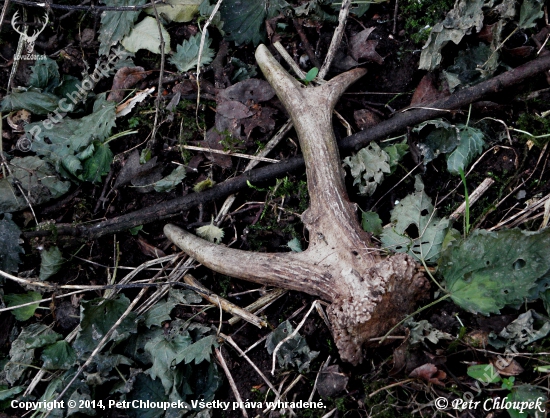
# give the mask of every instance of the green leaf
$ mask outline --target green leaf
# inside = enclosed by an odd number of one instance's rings
[[[242,0],[227,0],[222,3],[220,10],[221,17],[224,22],[224,29],[228,34],[227,39],[234,41],[238,45],[245,43],[252,43],[256,46],[265,39],[264,28],[265,19],[278,15],[280,11],[289,5],[283,0],[275,0],[271,1],[265,0],[252,1]]]
[[[445,218],[441,219],[436,216],[436,211],[432,204],[430,199],[423,190],[423,186],[418,177],[415,186],[417,191],[401,200],[394,208],[391,215],[391,226],[384,229],[381,235],[381,241],[384,247],[399,253],[407,253],[418,260],[423,260],[428,263],[436,261],[440,254],[444,239],[450,226],[449,220]]]
[[[372,195],[379,184],[381,184],[384,178],[384,173],[388,174],[391,172],[389,163],[390,159],[389,155],[376,144],[373,142],[366,147],[360,150],[354,156],[344,158],[344,163],[349,166],[352,175],[354,179],[354,185],[358,184],[360,195]]]
[[[40,128],[41,132],[33,141],[33,150],[53,164],[59,173],[69,175],[78,176],[83,169],[83,161],[94,156],[93,142],[97,141],[101,143],[108,138],[112,129],[115,125],[116,109],[116,103],[97,99],[94,105],[94,112],[80,119],[64,118],[50,129],[44,131],[40,123],[33,123],[26,126],[26,131],[30,132],[36,127]],[[104,149],[100,152],[104,154],[108,151]]]
[[[516,377],[512,376],[509,378],[503,378],[501,388],[504,389],[508,390],[512,390],[512,389],[514,385],[515,378]]]
[[[541,0],[523,0],[520,11],[520,15],[518,25],[522,29],[527,29],[532,28],[536,26],[536,21],[544,16],[543,8],[544,2]]]
[[[127,51],[135,53],[139,50],[144,49],[157,54],[160,54],[160,49],[161,41],[159,31],[159,24],[160,26],[164,43],[164,52],[166,53],[170,52],[170,36],[162,24],[152,17],[145,17],[142,21],[137,24],[132,30],[121,42],[124,47]]]
[[[21,92],[13,92],[4,97],[0,106],[0,112],[8,113],[16,110],[25,109],[34,114],[41,115],[46,115],[51,112],[53,112],[58,108],[59,98],[53,94],[49,93],[32,90]]]
[[[546,409],[545,406],[547,399],[547,394],[535,386],[529,385],[522,385],[513,388],[512,392],[506,397],[506,401],[516,405],[524,405],[527,407],[522,410],[513,407],[507,410],[511,418],[541,417],[545,416]]]
[[[455,126],[441,119],[439,119],[426,121],[413,128],[413,132],[420,132],[425,126],[433,126],[434,129],[426,136],[425,140],[418,144],[420,151],[423,156],[423,163],[425,165],[436,158],[441,154],[448,153],[454,150],[458,144],[458,131]]]
[[[214,225],[212,220],[211,224],[200,227],[196,229],[196,233],[201,237],[211,242],[218,243],[223,239],[224,235],[224,230]]]
[[[188,346],[192,343],[192,339],[185,330],[184,334],[176,334],[173,338],[169,338],[163,334],[159,335],[154,339],[145,344],[145,351],[148,352],[153,362],[152,367],[145,372],[154,379],[159,378],[162,384],[165,389],[165,393],[168,394],[174,383],[174,372],[173,367],[181,362],[181,358],[177,360],[178,355]]]
[[[205,360],[209,362],[211,361],[211,357],[212,347],[218,347],[217,338],[215,335],[210,335],[200,339],[194,343],[185,347],[184,349],[177,354],[176,359],[176,363],[180,363],[182,360],[186,363],[190,363],[194,361],[196,365],[200,363]]]
[[[538,232],[527,232],[515,229],[492,232],[477,229],[463,241],[448,248],[443,254],[439,263],[439,270],[446,282],[446,287],[455,303],[461,307],[475,313],[485,314],[498,313],[505,306],[523,303],[529,296],[532,289],[537,286],[537,280],[550,269],[550,229],[544,229]]]
[[[306,76],[304,80],[307,83],[305,84],[309,83],[314,80],[317,75],[319,71],[320,70],[316,67],[314,67],[310,69],[306,75]]]
[[[62,256],[61,252],[57,246],[53,246],[46,250],[41,251],[41,259],[40,272],[39,279],[44,281],[59,271],[61,267],[65,260]]]
[[[108,55],[111,47],[128,35],[132,29],[140,11],[126,11],[122,12],[118,11],[106,11],[102,13],[101,22],[101,26],[99,32],[99,40],[100,42],[99,55]],[[108,6],[139,6],[145,4],[148,0],[103,0],[102,2]]]
[[[0,388],[0,401],[3,401],[11,399],[16,395],[20,393],[26,389],[26,386],[15,386],[11,388],[7,388],[9,387],[3,385],[1,390]]]
[[[163,301],[158,303],[151,309],[145,313],[144,317],[145,321],[145,325],[149,328],[154,325],[161,326],[163,322],[171,320],[170,313],[177,303],[170,301]]]
[[[131,235],[135,236],[143,229],[143,225],[139,225],[132,228],[129,228],[128,230],[131,234]]]
[[[478,33],[482,28],[484,15],[482,9],[485,0],[469,0],[471,1],[456,2],[454,7],[447,15],[444,21],[437,23],[433,28],[427,41],[422,50],[420,58],[419,69],[423,69],[431,71],[438,67],[442,59],[442,48],[450,41],[458,45],[464,36],[469,33],[475,28]]]
[[[44,362],[43,367],[49,370],[57,370],[61,369],[66,370],[73,366],[77,359],[77,356],[75,351],[67,341],[63,340],[55,343],[50,346],[45,348],[41,356],[42,361]]]
[[[28,349],[26,341],[29,339],[35,338],[38,332],[49,328],[44,325],[36,323],[22,329],[20,335],[12,342],[9,354],[9,361],[5,365],[3,371],[5,374],[5,378],[10,385],[14,385],[23,375],[26,369],[32,364],[34,357],[34,349]]]
[[[12,219],[12,215],[8,213],[4,213],[3,218],[0,222],[0,270],[7,272],[17,272],[20,261],[20,256],[18,255],[25,253],[19,242],[21,231],[17,225]]]
[[[177,51],[169,60],[169,62],[175,65],[179,71],[184,72],[197,68],[197,62],[201,39],[201,33],[197,33],[196,35],[190,37],[189,40],[184,40],[182,44],[177,46]],[[207,36],[205,40],[200,63],[200,66],[209,64],[215,56],[215,51],[209,47],[213,41]]]
[[[450,86],[451,90],[455,88],[459,85],[463,87],[476,84],[490,77],[499,65],[497,60],[498,54],[490,46],[483,43],[459,52],[452,65],[447,68],[444,73]],[[492,66],[483,65],[491,58]]]
[[[175,169],[167,176],[155,182],[153,186],[154,186],[155,191],[160,192],[165,192],[170,191],[180,184],[186,176],[186,166],[180,165]]]
[[[70,182],[66,181],[61,181],[56,175],[52,166],[37,156],[29,156],[23,158],[15,157],[8,163],[10,167],[12,174],[5,178],[0,179],[0,212],[14,212],[28,207],[27,199],[31,204],[36,205],[43,203],[61,196],[69,190],[70,186]],[[16,181],[26,194],[26,199],[22,196],[19,188],[15,183]]]
[[[279,347],[276,355],[279,365],[284,368],[293,367],[297,367],[300,372],[307,371],[312,360],[318,356],[319,352],[311,351],[305,339],[298,332],[295,336],[288,340]],[[293,330],[291,323],[287,320],[280,324],[268,337],[266,341],[266,347],[269,354],[272,354],[279,343],[292,334]]]
[[[56,62],[47,56],[42,56],[41,59],[36,60],[35,64],[32,68],[32,73],[29,79],[29,86],[38,88],[49,93],[53,93],[54,89],[60,84],[60,76],[58,66]]]
[[[191,290],[187,289],[175,289],[171,288],[169,291],[168,301],[172,301],[178,304],[197,304],[202,302],[202,297],[195,292]]]
[[[167,0],[164,4],[156,5],[157,13],[169,22],[191,22],[199,10],[199,6],[202,2],[202,0]],[[148,15],[155,16],[155,12],[153,8],[147,8],[145,11]]]
[[[484,136],[483,132],[478,129],[463,125],[457,125],[459,129],[459,142],[456,148],[447,158],[447,169],[449,173],[458,175],[462,169],[464,172],[468,166],[475,157],[481,154],[485,145]]]
[[[127,398],[131,405],[133,401],[137,401],[138,405],[139,401],[148,400],[151,402],[168,402],[169,398],[162,385],[158,380],[154,380],[146,374],[139,373],[136,378],[133,386],[133,390],[129,393]],[[131,418],[159,418],[159,410],[155,408],[131,408],[125,411]]]
[[[376,212],[367,212],[369,211],[364,212],[362,211],[362,229],[375,235],[380,235],[383,231],[382,222],[379,216]]]
[[[51,328],[39,323],[35,323],[26,328],[25,334],[22,333],[22,340],[24,343],[26,349],[31,349],[44,347],[50,345],[63,338],[62,335],[55,332]]]
[[[303,251],[300,240],[296,237],[291,240],[287,242],[287,247],[288,247],[294,252],[301,252]]]
[[[401,159],[409,152],[409,147],[405,140],[404,142],[389,145],[387,146],[383,146],[382,149],[388,154],[389,158],[389,164],[392,175]]]
[[[37,292],[31,291],[24,294],[8,294],[3,297],[9,307],[11,307],[31,302],[41,300],[43,296]],[[11,311],[18,321],[25,321],[31,318],[34,314],[40,303],[30,305],[15,309]]]
[[[108,144],[95,143],[94,146],[94,151],[91,157],[85,159],[83,166],[83,170],[81,175],[79,175],[79,179],[83,181],[100,182],[102,177],[109,173],[111,164],[114,156]]]
[[[467,374],[471,377],[483,383],[497,383],[502,380],[498,372],[495,367],[491,364],[481,364],[477,365],[469,366],[467,370]]]
[[[80,353],[88,353],[92,351],[111,328],[119,319],[128,307],[131,301],[124,295],[120,295],[115,299],[95,299],[91,301],[81,303],[81,321],[80,325],[81,329],[74,344],[74,348]],[[127,338],[131,334],[137,332],[137,325],[135,321],[136,315],[132,312],[126,317],[111,336],[110,340],[117,341],[121,341]]]

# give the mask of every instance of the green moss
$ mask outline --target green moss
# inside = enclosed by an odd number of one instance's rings
[[[550,118],[544,118],[532,112],[525,112],[518,117],[517,124],[517,129],[527,132],[533,136],[520,133],[520,138],[526,142],[530,140],[539,147],[542,147],[550,141],[550,137],[536,138],[537,136],[550,134]]]
[[[444,19],[447,12],[453,8],[454,0],[405,0],[399,3],[400,11],[400,15],[405,17],[405,31],[414,43],[419,45],[425,43],[434,25]]]

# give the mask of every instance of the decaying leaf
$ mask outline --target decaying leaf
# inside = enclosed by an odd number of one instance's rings
[[[107,98],[108,101],[120,102],[128,94],[127,89],[131,88],[147,77],[147,75],[143,67],[125,67],[119,68],[115,74],[110,92]]]
[[[319,353],[311,350],[306,341],[298,332],[294,337],[288,340],[279,347],[276,356],[279,365],[284,368],[293,367],[297,367],[300,372],[308,370],[311,361],[317,357]],[[291,323],[287,320],[280,324],[268,337],[266,341],[266,347],[269,354],[272,354],[279,343],[292,334],[293,330]]]
[[[439,23],[434,26],[428,40],[424,46],[420,58],[419,69],[423,69],[431,71],[438,67],[442,58],[441,51],[446,44],[451,41],[458,45],[464,36],[470,33],[474,28],[479,32],[483,25],[483,15],[482,8],[484,4],[484,0],[473,0],[471,1],[462,1],[456,2],[455,6],[447,15],[444,21]]]
[[[354,180],[354,185],[358,184],[359,190],[359,194],[364,195],[372,195],[378,185],[382,183],[385,174],[391,173],[389,162],[389,155],[376,144],[373,142],[366,147],[360,150],[355,155],[344,158],[344,163],[349,167]]]
[[[508,325],[499,333],[499,337],[507,340],[509,344],[517,344],[520,346],[526,346],[537,340],[546,337],[550,332],[550,321],[546,318],[538,314],[533,310],[531,309],[526,312],[519,315],[518,318]],[[535,331],[535,320],[543,325]]]
[[[339,366],[335,364],[327,367],[325,366],[320,372],[317,384],[317,390],[320,396],[325,399],[334,397],[344,391],[350,378],[340,370]]]
[[[416,192],[407,196],[396,205],[392,212],[390,226],[385,228],[381,236],[382,245],[395,252],[405,252],[419,260],[423,260],[428,263],[436,261],[439,257],[444,239],[450,227],[450,221],[446,218],[441,219],[436,216],[436,211],[429,198],[424,191],[424,187],[417,175],[415,186]]]
[[[211,224],[200,227],[196,229],[196,233],[201,237],[211,242],[220,243],[224,236],[224,231],[220,228],[213,224],[213,219]]]
[[[350,55],[357,61],[365,60],[368,62],[374,62],[380,65],[383,65],[384,60],[375,50],[378,44],[378,40],[367,40],[369,36],[375,28],[371,27],[363,30],[355,35],[350,39]]]
[[[26,208],[29,204],[36,205],[40,204],[61,196],[69,190],[70,186],[70,182],[60,180],[56,174],[52,166],[45,161],[36,156],[22,157],[24,158],[15,157],[9,163],[13,175],[0,179],[0,212],[13,212]],[[15,185],[15,181],[19,184],[25,194],[26,198],[21,195],[21,190]]]
[[[446,378],[446,374],[444,371],[440,370],[434,364],[428,363],[414,369],[409,375],[409,377],[423,380],[429,383],[435,384],[440,386],[444,386],[442,380]]]
[[[448,340],[452,340],[455,338],[447,333],[439,330],[434,327],[429,321],[425,320],[421,320],[417,322],[410,320],[405,324],[410,330],[410,340],[411,344],[422,342],[426,339],[432,343],[436,344],[442,339]]]

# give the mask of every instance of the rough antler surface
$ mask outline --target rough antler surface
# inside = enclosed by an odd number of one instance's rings
[[[413,309],[416,302],[426,294],[428,283],[422,274],[418,272],[416,263],[407,255],[400,254],[384,258],[371,243],[368,235],[360,227],[354,206],[347,197],[339,154],[332,126],[332,113],[336,103],[347,87],[366,73],[365,69],[355,69],[337,76],[319,87],[307,88],[289,75],[271,55],[263,44],[256,50],[256,59],[265,76],[290,114],[299,139],[306,165],[310,206],[302,215],[302,220],[309,231],[309,248],[302,253],[259,253],[242,251],[209,243],[171,224],[165,226],[164,231],[167,237],[188,254],[213,270],[230,276],[268,285],[306,292],[331,302],[328,312],[334,338],[342,359],[357,365],[362,359],[362,349],[371,338],[381,336]]]

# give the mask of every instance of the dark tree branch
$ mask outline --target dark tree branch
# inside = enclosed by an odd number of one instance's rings
[[[22,233],[25,239],[41,236],[48,236],[53,234],[77,236],[87,239],[93,239],[144,224],[173,217],[201,204],[235,193],[248,187],[247,182],[256,183],[267,182],[302,168],[304,164],[303,158],[296,157],[283,162],[253,170],[219,184],[204,192],[191,194],[91,225],[57,225],[53,230],[32,231]],[[535,75],[550,70],[550,54],[547,54],[523,65],[477,85],[457,92],[447,98],[425,105],[423,109],[413,109],[397,114],[392,118],[364,131],[359,132],[340,141],[339,148],[344,153],[362,148],[372,141],[383,139],[390,135],[404,131],[410,126],[415,125],[426,120],[446,114],[450,110],[455,110],[481,99],[490,94],[498,93]]]

